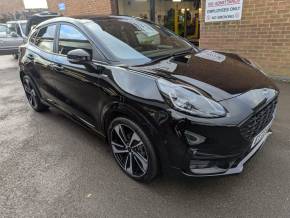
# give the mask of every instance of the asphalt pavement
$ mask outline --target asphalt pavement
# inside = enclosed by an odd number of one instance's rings
[[[42,113],[36,113],[29,106],[25,97],[19,78],[17,63],[12,56],[0,56],[0,217],[155,217],[290,217],[290,83],[277,83],[281,91],[277,117],[273,125],[273,133],[263,147],[246,165],[243,173],[239,175],[215,178],[193,179],[163,176],[156,179],[153,183],[146,185],[137,183],[123,174],[115,162],[107,145],[98,137],[65,117],[55,109]]]

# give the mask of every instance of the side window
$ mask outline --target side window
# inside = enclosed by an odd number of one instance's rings
[[[83,49],[87,51],[88,53],[92,55],[92,49],[91,45],[89,41],[82,33],[72,26],[68,25],[61,25],[60,30],[59,36],[58,53],[63,55],[67,55],[68,52],[75,49]]]
[[[38,33],[34,39],[34,44],[43,50],[47,51],[48,52],[53,52],[53,48],[55,35],[56,25],[50,25],[45,27],[44,27],[39,30]]]

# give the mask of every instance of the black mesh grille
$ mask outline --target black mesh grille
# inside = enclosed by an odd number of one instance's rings
[[[250,141],[262,131],[271,121],[273,117],[274,112],[277,104],[277,99],[274,100],[261,110],[259,111],[255,114],[247,121],[240,127],[241,134],[246,140]]]

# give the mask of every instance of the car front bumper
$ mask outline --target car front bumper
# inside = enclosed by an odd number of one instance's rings
[[[175,174],[182,174],[187,176],[194,177],[222,176],[225,175],[238,174],[243,171],[245,163],[260,149],[271,134],[270,129],[274,120],[278,101],[277,96],[258,110],[254,111],[252,110],[246,113],[244,108],[239,109],[242,105],[235,109],[233,107],[228,117],[213,119],[198,118],[185,115],[175,111],[170,111],[170,118],[161,123],[159,134],[163,140],[158,144],[163,146],[160,155],[163,162],[167,160],[165,169],[170,171]]]
[[[168,148],[176,148],[170,152],[171,156],[171,160],[175,161],[171,166],[171,167],[184,175],[192,177],[198,177],[221,176],[225,175],[238,174],[242,172],[245,164],[263,145],[272,132],[270,131],[275,115],[276,102],[274,101],[265,108],[266,114],[261,114],[262,110],[252,115],[246,120],[237,125],[229,126],[222,126],[214,125],[198,124],[191,122],[180,123],[175,125],[176,137],[179,131],[179,142],[177,139],[178,137],[171,138],[169,137],[175,134],[168,134]],[[246,131],[252,132],[254,128],[254,132],[249,139]],[[253,123],[262,125],[251,126],[249,125]],[[188,133],[191,133],[192,138],[190,138]],[[271,106],[270,111],[266,108]],[[261,120],[252,119],[257,117]],[[259,131],[255,130],[259,127]],[[192,141],[195,137],[196,141]]]
[[[264,136],[252,149],[242,156],[237,158],[236,160],[230,160],[228,163],[230,167],[228,169],[224,168],[221,168],[216,165],[213,165],[209,168],[203,168],[199,169],[193,168],[196,166],[190,166],[190,173],[186,172],[183,171],[182,174],[187,176],[194,177],[200,177],[221,176],[237,174],[238,174],[242,172],[244,168],[244,164],[252,157],[254,156],[259,149],[263,146],[267,139],[272,133],[273,132],[269,131]],[[215,159],[215,163],[217,163],[220,161],[216,160]],[[222,161],[225,161],[223,160],[219,160]]]

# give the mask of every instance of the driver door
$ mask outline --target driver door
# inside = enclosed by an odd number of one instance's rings
[[[70,63],[67,58],[67,53],[72,50],[77,49],[85,49],[89,54],[93,55],[93,45],[83,33],[75,26],[68,24],[60,24],[57,44],[57,49],[53,66],[54,71],[51,75],[54,82],[55,89],[59,94],[56,99],[57,104],[74,116],[86,123],[89,127],[93,128],[97,127],[97,114],[99,94],[99,75],[91,69],[83,65]]]

